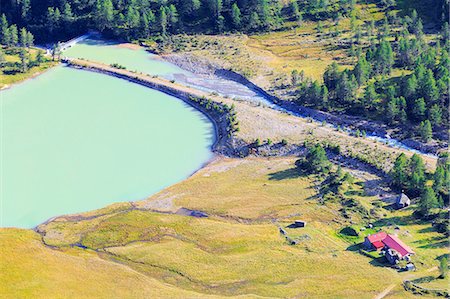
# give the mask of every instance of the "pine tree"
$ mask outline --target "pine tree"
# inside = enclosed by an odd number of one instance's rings
[[[298,21],[301,15],[299,9],[298,4],[296,0],[293,0],[290,5],[291,13],[294,20]]]
[[[411,157],[411,158],[408,164],[409,164],[409,172],[410,174],[409,185],[408,189],[412,192],[416,194],[420,194],[424,186],[425,178],[425,166],[423,160],[419,155],[415,154]]]
[[[175,6],[176,5],[171,4],[169,7],[168,12],[168,19],[171,27],[175,26],[178,22],[179,18],[178,12]]]
[[[236,2],[232,6],[231,16],[232,20],[233,27],[237,29],[240,28],[241,22],[241,12]]]
[[[361,55],[354,69],[354,73],[358,83],[360,86],[364,84],[365,84],[369,77],[370,70],[370,66],[365,57],[365,56]]]
[[[11,25],[9,28],[10,42],[9,46],[14,46],[12,47],[18,46],[19,42],[18,34],[18,30],[16,25]]]
[[[261,24],[260,25],[260,20],[258,14],[256,12],[252,12],[250,16],[249,25],[250,29],[255,29],[255,30],[259,28]]]
[[[28,44],[28,34],[25,28],[22,28],[20,31],[20,46],[24,48],[26,48]]]
[[[8,22],[6,18],[5,14],[1,14],[3,15],[0,18],[0,44],[7,45],[9,44],[9,29]]]
[[[377,74],[390,74],[392,67],[394,63],[394,58],[392,49],[389,42],[387,41],[382,41],[377,48],[375,52],[375,62],[374,69]]]
[[[395,162],[393,167],[389,173],[392,179],[392,183],[395,188],[402,189],[406,188],[408,179],[407,169],[408,167],[408,161],[406,155],[402,153],[397,158]]]
[[[331,65],[327,66],[323,76],[324,82],[324,83],[330,91],[331,90],[335,90],[337,86],[338,82],[339,79],[341,75],[338,69],[338,66],[336,62],[333,62]]]
[[[161,32],[162,35],[165,36],[167,32],[167,28],[168,22],[167,16],[164,6],[160,7],[159,21]]]
[[[424,192],[420,199],[419,204],[419,211],[421,215],[426,217],[432,214],[432,209],[438,207],[438,200],[434,191],[431,187],[426,186],[424,189]]]
[[[111,0],[97,0],[96,7],[96,12],[97,18],[96,20],[98,28],[102,31],[106,28],[110,28],[114,19],[114,8]],[[129,6],[130,9],[133,6]],[[57,19],[56,15],[54,19]],[[56,14],[56,9],[55,11],[55,16]]]
[[[400,111],[398,107],[397,102],[395,99],[393,99],[389,101],[386,108],[386,117],[389,122],[390,123],[392,124],[396,119]]]
[[[362,105],[364,109],[371,109],[374,105],[378,97],[378,94],[376,93],[375,86],[373,82],[370,82],[367,86],[365,90],[364,95],[362,99],[363,100]]]
[[[21,72],[24,73],[26,73],[28,70],[28,57],[26,50],[23,48],[21,48],[19,53],[20,61]]]
[[[421,89],[421,95],[428,101],[426,102],[431,102],[435,101],[438,97],[438,92],[432,70],[431,69],[427,69],[424,76],[422,80],[419,84]]]
[[[431,106],[428,112],[428,116],[432,124],[435,125],[435,126],[440,124],[442,120],[442,109],[437,104],[433,104],[435,105]]]
[[[318,173],[321,172],[326,171],[329,169],[330,163],[326,155],[326,153],[322,146],[318,143],[317,145],[309,149],[308,153],[306,157],[306,163],[308,170],[314,173]]]
[[[413,73],[407,80],[405,84],[404,90],[403,92],[406,99],[411,100],[415,99],[418,86],[417,79],[415,75]]]
[[[414,103],[413,109],[412,110],[413,116],[416,120],[420,121],[424,119],[426,110],[426,106],[425,101],[423,98],[418,98]]]
[[[69,3],[67,1],[64,5],[62,15],[62,19],[65,25],[67,26],[71,23],[73,19],[73,15],[71,7]]]
[[[424,120],[426,121],[422,121],[419,126],[419,134],[424,142],[427,142],[431,140],[432,136],[432,128],[431,124],[429,120]]]
[[[39,50],[38,51],[36,55],[36,61],[37,65],[38,65],[42,64],[45,60],[45,58],[43,54],[43,51]]]
[[[446,183],[445,180],[445,170],[443,166],[437,166],[435,173],[433,175],[433,188],[437,194],[438,193],[441,192],[444,188]]]

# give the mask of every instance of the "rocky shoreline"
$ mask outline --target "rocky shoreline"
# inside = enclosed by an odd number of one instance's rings
[[[197,74],[224,79],[236,82],[247,87],[256,93],[261,95],[279,108],[287,111],[301,117],[313,119],[318,122],[325,122],[337,127],[346,128],[349,132],[358,130],[367,132],[368,135],[377,138],[382,138],[393,141],[397,139],[398,143],[423,153],[435,155],[448,147],[448,143],[443,141],[430,144],[425,144],[422,142],[408,138],[405,138],[391,129],[384,123],[377,121],[371,121],[363,119],[359,117],[342,114],[338,115],[317,110],[296,104],[291,101],[283,100],[260,87],[244,76],[215,63],[188,53],[184,54],[168,54],[161,56],[167,61],[174,64],[183,69],[191,72]]]

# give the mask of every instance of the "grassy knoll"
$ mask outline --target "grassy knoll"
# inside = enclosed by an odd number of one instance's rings
[[[19,54],[16,50],[12,49],[6,49],[4,57],[5,61],[0,63],[0,89],[4,88],[16,83],[20,82],[38,75],[57,63],[44,58],[44,62],[39,65],[34,65],[27,70],[27,72],[23,73],[18,70],[20,62]],[[36,56],[39,50],[33,48],[29,50],[29,60],[32,61],[36,60]]]
[[[162,283],[152,278],[135,271],[123,265],[100,258],[96,253],[85,250],[68,248],[63,250],[54,250],[43,245],[38,234],[30,230],[12,229],[0,229],[1,258],[0,263],[1,274],[0,297],[5,298],[128,298],[160,297],[181,298],[197,298],[200,294],[182,290]]]

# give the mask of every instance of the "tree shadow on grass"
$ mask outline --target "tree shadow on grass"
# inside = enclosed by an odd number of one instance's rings
[[[418,230],[419,233],[429,233],[434,232],[437,230],[432,226]]]
[[[297,167],[293,167],[295,168],[292,168],[276,172],[272,173],[269,174],[269,180],[274,180],[278,181],[288,179],[293,179],[301,177],[306,177],[306,174],[301,173],[299,169]]]
[[[346,251],[354,252],[358,252],[360,250],[361,246],[360,244],[353,244],[346,248]]]

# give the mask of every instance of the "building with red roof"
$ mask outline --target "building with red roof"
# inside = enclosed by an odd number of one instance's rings
[[[393,264],[400,260],[404,259],[408,259],[410,255],[414,254],[414,251],[408,246],[400,240],[397,236],[388,234],[385,232],[379,232],[375,234],[369,235],[365,238],[363,245],[367,250],[383,250],[385,253],[387,259]]]

